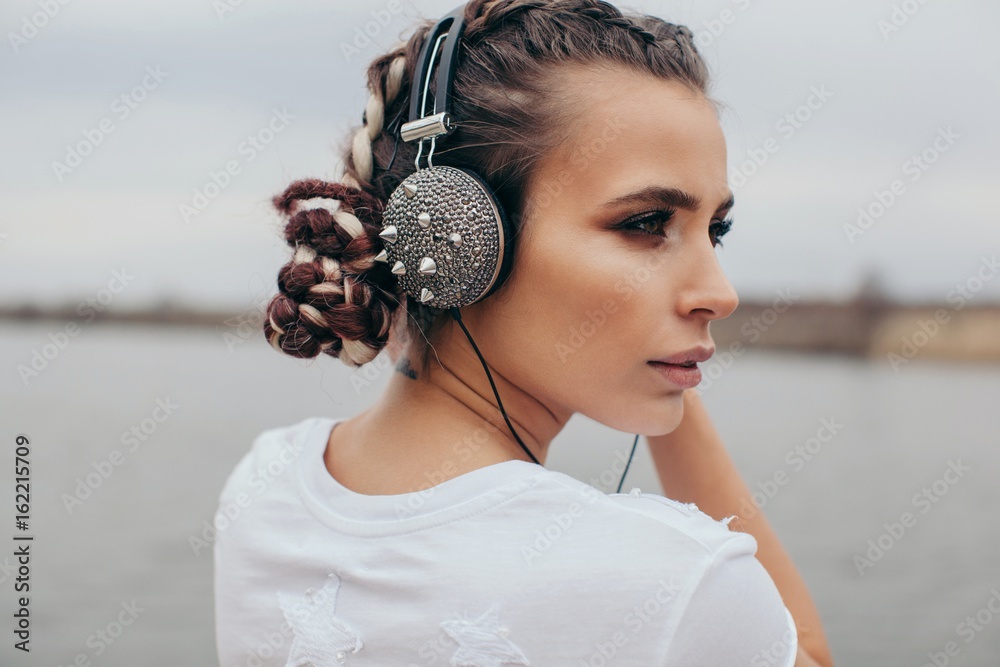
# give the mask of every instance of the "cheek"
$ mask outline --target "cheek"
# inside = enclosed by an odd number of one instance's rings
[[[636,251],[627,249],[612,233],[592,231],[566,235],[540,228],[520,247],[508,294],[504,296],[504,309],[497,311],[499,327],[491,325],[490,332],[506,331],[507,341],[494,341],[503,347],[512,379],[534,393],[581,411],[600,394],[612,388],[619,391],[635,380],[643,361],[641,339],[653,329],[653,320],[663,318],[644,304],[651,273],[637,266]]]

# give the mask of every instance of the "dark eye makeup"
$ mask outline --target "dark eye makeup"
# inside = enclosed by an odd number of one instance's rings
[[[630,234],[634,234],[658,236],[662,235],[666,225],[675,214],[674,210],[661,209],[632,216],[617,224],[614,228],[623,230]],[[713,237],[713,247],[723,247],[721,238],[730,231],[733,223],[733,217],[723,220],[713,220],[709,227],[709,234]]]

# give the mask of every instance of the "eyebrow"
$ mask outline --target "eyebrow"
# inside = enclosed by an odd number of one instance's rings
[[[662,205],[667,207],[695,211],[701,207],[702,201],[698,196],[677,188],[657,186],[649,186],[642,189],[616,198],[604,204],[603,208],[611,208],[626,204],[639,204]],[[733,207],[735,202],[734,196],[731,191],[726,199],[718,207],[715,213],[720,213]]]

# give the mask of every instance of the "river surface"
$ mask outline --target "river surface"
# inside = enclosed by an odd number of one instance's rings
[[[13,545],[0,550],[0,609],[3,619],[0,665],[69,666],[82,655],[95,666],[215,665],[211,549],[196,550],[189,541],[211,519],[224,478],[261,430],[315,416],[352,416],[375,399],[389,374],[374,367],[363,383],[336,359],[296,360],[269,349],[255,329],[245,339],[238,327],[174,328],[91,323],[44,351],[65,327],[57,322],[0,325],[0,406],[4,454],[0,459],[0,490],[7,527],[0,538],[12,545],[15,534],[31,534],[30,654],[13,649]],[[762,506],[811,589],[839,666],[919,666],[930,664],[977,665],[1000,665],[1000,366],[913,361],[896,373],[886,365],[842,357],[803,356],[750,350],[704,387],[704,401],[749,486],[761,490]],[[546,465],[588,482],[607,468],[618,450],[627,453],[633,438],[576,415],[554,443]],[[14,440],[19,433],[31,438],[31,498],[30,529],[23,533],[14,528],[13,492]],[[625,487],[662,492],[643,441],[629,472]],[[104,469],[114,449],[123,452],[111,472],[81,502],[67,502],[87,474]],[[23,381],[17,367],[30,365],[34,350],[50,356],[43,370]],[[144,436],[123,446],[121,435],[136,426]],[[824,424],[837,424],[833,438],[815,439]],[[116,638],[98,632],[116,632],[119,617],[130,621]]]

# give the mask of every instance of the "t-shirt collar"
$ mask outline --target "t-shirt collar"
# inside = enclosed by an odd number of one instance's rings
[[[295,467],[298,486],[305,504],[318,519],[330,527],[349,534],[371,536],[405,533],[445,523],[492,507],[528,489],[535,482],[530,479],[546,470],[543,466],[523,460],[510,460],[476,469],[417,492],[387,495],[371,495],[358,493],[345,487],[331,475],[325,465],[324,454],[332,429],[345,418],[319,417],[298,436],[303,439],[299,458]]]

